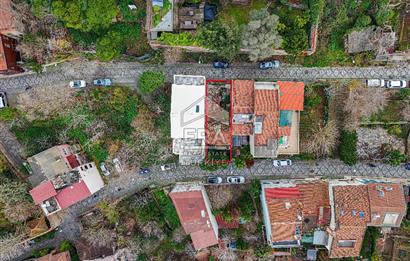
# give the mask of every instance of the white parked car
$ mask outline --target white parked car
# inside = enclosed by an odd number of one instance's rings
[[[104,162],[100,164],[100,168],[103,174],[103,175],[108,176],[110,175],[110,173]]]
[[[6,93],[4,92],[0,92],[0,109],[3,108],[7,107],[8,106],[7,101]]]
[[[273,160],[273,164],[275,167],[286,166],[290,166],[292,165],[292,161],[289,159],[285,159],[283,160]]]
[[[115,168],[118,173],[121,173],[122,171],[122,167],[119,159],[118,158],[114,158],[116,159],[113,159],[113,163]]]
[[[161,170],[164,171],[168,171],[172,170],[176,168],[175,164],[171,163],[173,164],[167,164],[161,165]]]
[[[407,82],[403,80],[388,80],[387,82],[386,80],[386,85],[384,85],[388,88],[403,88],[407,87]]]
[[[79,89],[77,88],[82,88],[86,87],[86,81],[84,80],[73,80],[75,81],[70,81],[69,86],[72,88]]]
[[[366,80],[366,85],[369,87],[384,87],[385,85],[385,80],[377,79],[370,79]]]
[[[242,176],[231,176],[227,177],[227,183],[234,184],[238,184],[245,183],[245,178]]]

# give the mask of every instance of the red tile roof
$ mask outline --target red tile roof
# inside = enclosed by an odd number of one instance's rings
[[[58,191],[58,193],[55,197],[59,204],[62,210],[63,209],[64,209],[82,200],[83,200],[91,195],[91,193],[85,183],[85,182],[81,181],[79,182],[71,185],[63,189]]]
[[[38,258],[37,261],[71,261],[71,259],[70,255],[68,251],[63,251],[65,252],[57,253],[53,253],[53,252],[49,254]]]
[[[303,111],[304,99],[304,83],[302,82],[283,82],[279,81],[276,83],[278,83],[280,91],[280,110],[282,110]]]
[[[255,146],[266,146],[269,139],[276,139],[280,138],[278,129],[279,127],[279,96],[278,90],[256,89],[255,92],[255,116],[263,116],[262,129],[262,134],[255,134]]]
[[[404,196],[403,188],[403,184],[374,183],[370,183],[372,184],[368,184],[368,191],[370,204],[371,216],[371,222],[369,225],[377,226],[383,224],[384,218],[386,213],[396,213],[400,214],[400,218],[396,221],[398,226],[401,222],[402,217],[406,214],[406,204]]]
[[[286,198],[284,199],[293,198],[299,198],[301,194],[300,193],[299,189],[296,187],[282,187],[278,188],[266,188],[265,191],[265,197],[268,199],[281,199]]]
[[[224,220],[222,216],[218,215],[215,218],[217,222],[218,226],[218,228],[223,229],[229,229],[238,228],[239,226],[239,217],[235,217],[232,221],[228,222]]]
[[[80,164],[75,155],[73,154],[68,156],[67,155],[66,159],[68,162],[71,168],[75,168],[79,166],[80,166]]]
[[[57,195],[57,192],[54,187],[51,181],[47,181],[47,182],[41,184],[34,188],[29,192],[35,203],[36,204],[40,204],[44,201],[52,197]]]
[[[13,25],[12,21],[11,2],[13,1],[9,0],[0,0],[0,32],[7,30],[12,29]]]
[[[171,192],[169,195],[171,198],[178,214],[181,223],[186,233],[191,235],[192,240],[195,248],[198,249],[218,244],[218,239],[217,239],[213,229],[201,190],[193,190],[191,191],[181,191]]]
[[[329,199],[328,184],[327,182],[312,182],[306,183],[297,184],[297,188],[298,188],[301,194],[300,200],[302,204],[303,212],[304,216],[314,216],[318,215],[319,208],[322,207],[326,207],[326,208],[330,207]]]
[[[248,123],[244,124],[233,124],[232,127],[232,133],[233,135],[244,136],[248,136],[253,134],[253,128],[252,124]]]
[[[248,114],[253,113],[254,109],[254,81],[250,80],[234,80],[232,86],[233,90],[232,105],[232,109],[233,113],[238,114]]]
[[[0,71],[4,71],[8,69],[7,61],[5,52],[1,35],[0,36]],[[0,13],[0,18],[1,16],[1,11]]]

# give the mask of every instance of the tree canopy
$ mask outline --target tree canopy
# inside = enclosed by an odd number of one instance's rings
[[[203,46],[212,50],[216,52],[217,55],[224,59],[231,60],[238,54],[240,47],[240,40],[239,29],[236,23],[227,23],[219,21],[213,21],[205,26],[201,29],[198,35],[199,40]]]
[[[117,32],[111,31],[97,41],[96,48],[96,54],[98,58],[102,61],[110,61],[114,59],[119,57],[124,50],[124,40],[122,36]]]
[[[243,29],[242,46],[249,50],[249,57],[251,61],[256,61],[268,58],[274,54],[274,49],[280,47],[282,43],[282,37],[278,33],[277,29],[279,22],[279,17],[273,14],[269,14],[268,9],[261,9],[259,10],[252,10],[250,13],[250,21]]]
[[[165,81],[165,78],[162,72],[148,71],[142,73],[138,80],[138,86],[141,91],[146,94],[148,94],[152,92],[163,85],[164,85]]]
[[[95,31],[107,28],[111,25],[113,20],[118,14],[118,8],[115,0],[90,0],[86,1],[80,0],[67,0],[65,1],[57,0],[52,2],[52,10],[53,14],[63,21],[67,28],[77,29],[84,32]]]

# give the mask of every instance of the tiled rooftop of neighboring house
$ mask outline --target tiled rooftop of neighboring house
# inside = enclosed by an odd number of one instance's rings
[[[4,30],[9,30],[13,26],[12,21],[11,4],[11,0],[0,0],[0,33]]]
[[[54,186],[51,181],[47,181],[47,182],[42,183],[38,186],[34,188],[29,192],[33,199],[35,204],[40,204],[44,201],[56,195],[57,195],[57,191],[55,190]]]
[[[279,81],[276,83],[278,83],[280,91],[280,110],[303,111],[304,99],[304,83],[302,82],[285,82]]]
[[[84,181],[79,182],[71,185],[59,191],[57,195],[56,194],[56,198],[59,204],[62,209],[67,208],[76,203],[90,196],[92,194],[91,193],[88,188]]]
[[[44,256],[40,257],[34,260],[41,261],[71,261],[71,259],[69,251],[65,251],[60,253],[55,253],[55,251],[52,251],[52,252]]]
[[[255,134],[255,146],[263,146],[268,144],[269,139],[279,139],[279,134],[278,130],[279,126],[279,96],[278,90],[272,90],[256,89],[255,92],[255,117],[262,116],[262,130],[260,134]]]
[[[199,186],[193,188],[185,187],[182,185],[177,185],[169,194],[177,211],[180,221],[186,233],[191,235],[191,238],[195,249],[199,249],[218,244],[218,240],[211,221],[202,192],[203,187]]]
[[[342,257],[359,256],[362,243],[367,224],[370,220],[370,208],[367,186],[365,185],[346,185],[342,186],[333,186],[336,225],[336,229],[334,233],[330,255],[332,257]]]
[[[402,184],[373,183],[369,183],[368,186],[368,191],[370,204],[371,216],[371,223],[368,225],[383,225],[383,222],[388,222],[385,219],[386,214],[396,215],[397,217],[395,221],[393,220],[394,225],[399,226],[401,222],[402,217],[406,212],[406,206]]]
[[[250,114],[254,112],[254,81],[250,80],[234,80],[233,82],[233,86],[232,109],[233,113]]]
[[[349,185],[347,186],[335,186],[333,189],[335,205],[336,216],[336,220],[339,226],[366,226],[367,222],[370,221],[370,206],[367,189],[367,185]]]
[[[297,189],[298,187],[301,194],[300,199],[302,206],[304,216],[316,216],[318,213],[319,207],[329,207],[329,203],[328,182],[311,182],[305,183],[297,184]]]

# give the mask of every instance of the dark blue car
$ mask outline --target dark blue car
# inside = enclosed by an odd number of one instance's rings
[[[213,63],[213,67],[219,69],[225,69],[229,67],[229,63],[221,61],[216,61]]]
[[[150,173],[150,169],[146,168],[141,168],[139,172],[139,175],[146,175]]]
[[[406,170],[410,170],[410,162],[409,162],[405,164],[405,168]]]

